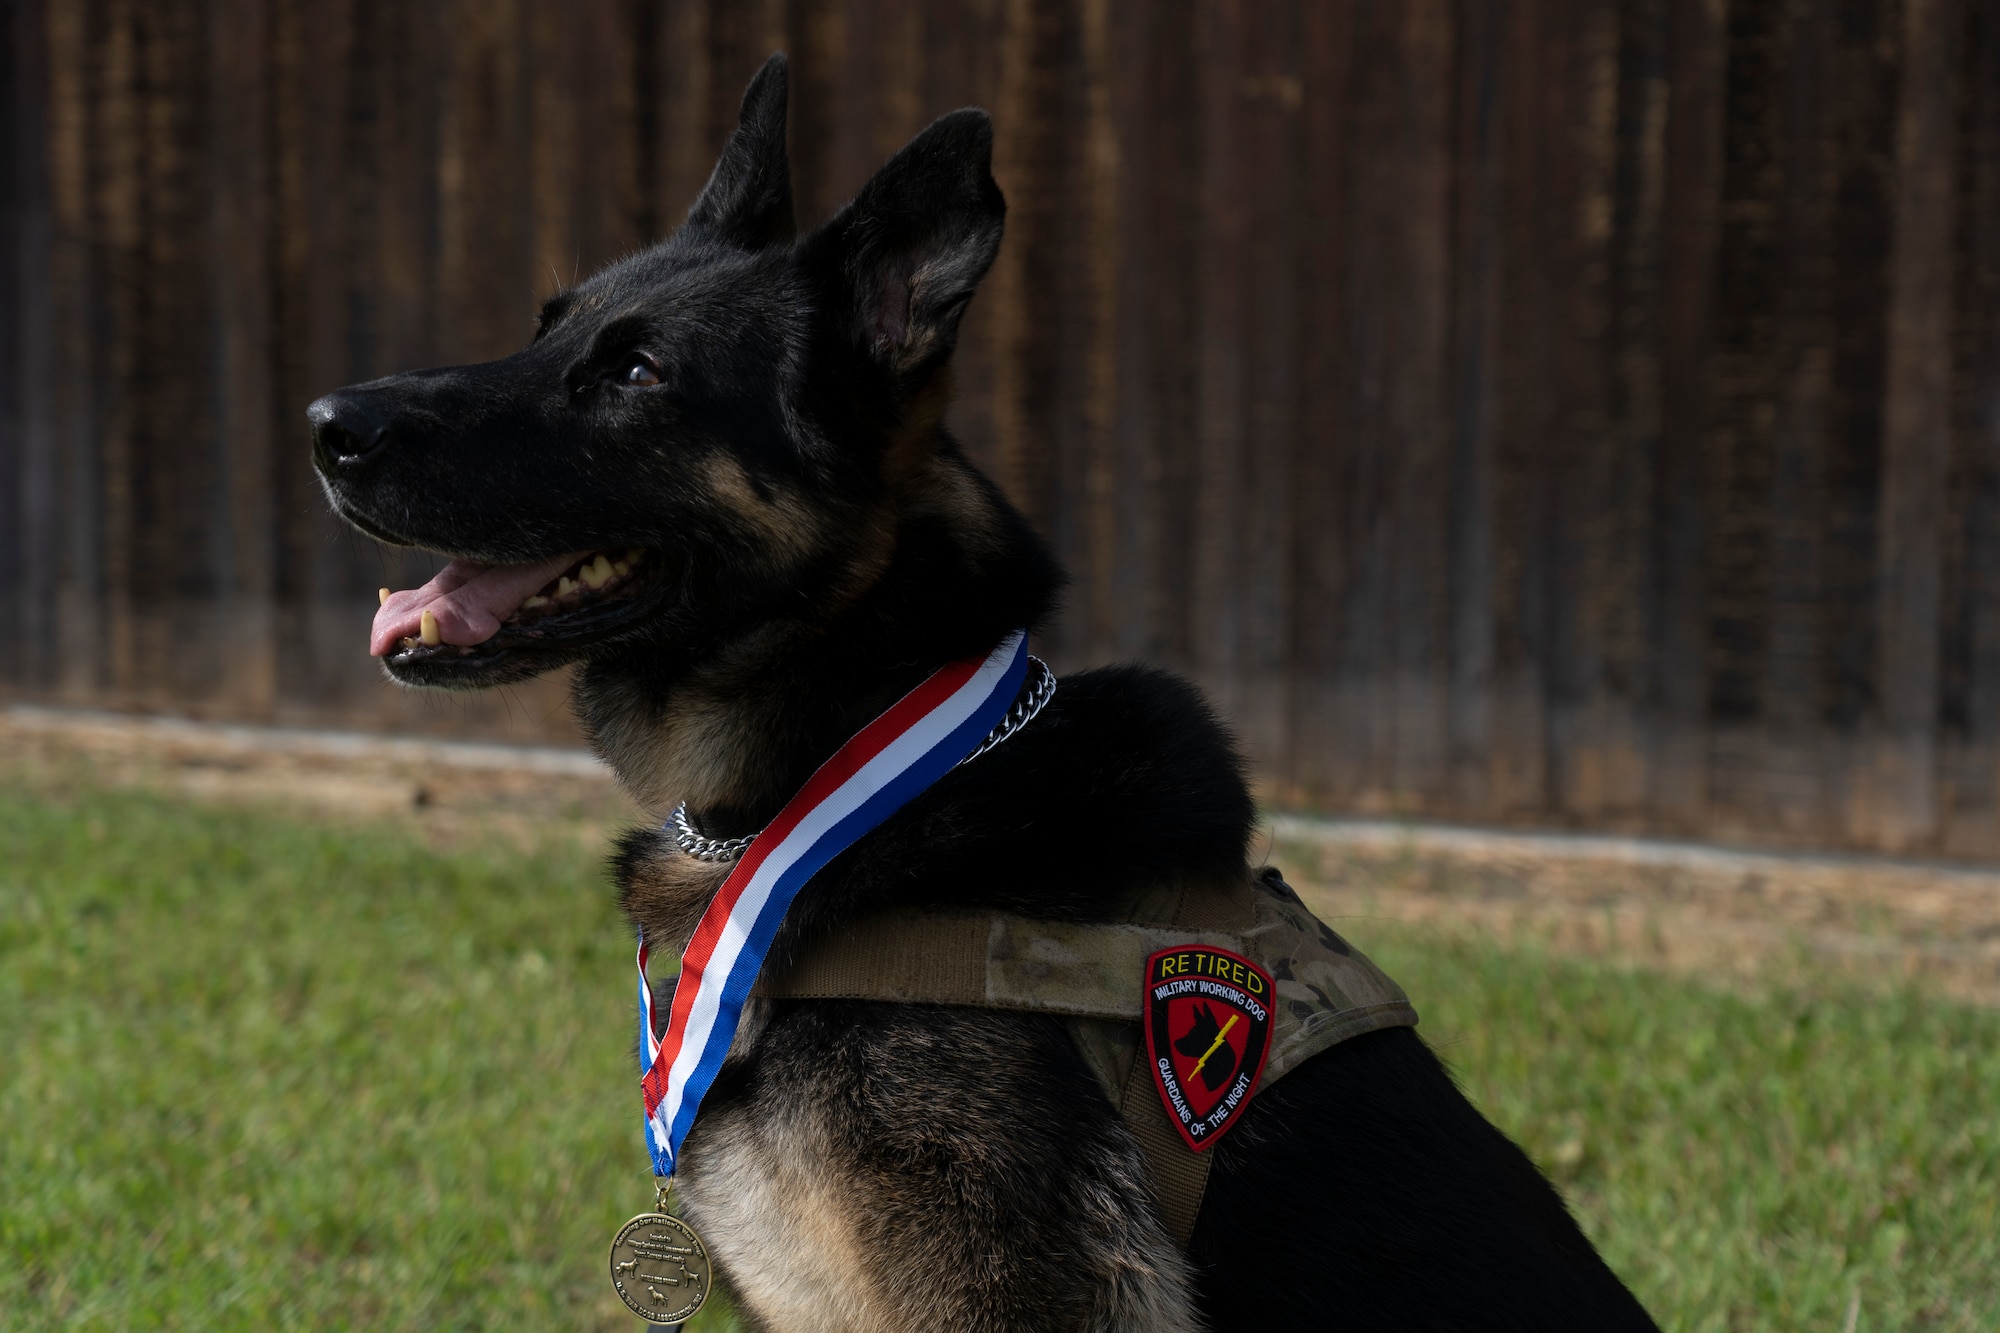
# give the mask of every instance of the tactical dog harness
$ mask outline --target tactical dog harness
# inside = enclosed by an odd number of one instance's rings
[[[1082,1057],[1142,1147],[1168,1229],[1185,1245],[1192,1233],[1211,1165],[1211,1153],[1192,1149],[1170,1115],[1144,1051],[1150,961],[1165,951],[1193,946],[1240,955],[1273,982],[1261,1072],[1246,1071],[1261,1089],[1314,1055],[1363,1032],[1417,1024],[1417,1013],[1400,987],[1306,908],[1275,868],[1267,867],[1220,884],[1173,884],[1136,894],[1114,923],[1056,923],[1000,912],[892,911],[859,918],[813,946],[788,969],[761,977],[753,994],[770,999],[848,999],[953,1005],[1062,1016]]]

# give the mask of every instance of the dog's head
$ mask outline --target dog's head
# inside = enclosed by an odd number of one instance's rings
[[[429,586],[388,596],[377,615],[370,648],[406,684],[476,688],[641,642],[691,654],[779,615],[811,614],[855,597],[885,560],[898,508],[938,500],[933,455],[951,448],[934,426],[948,394],[948,366],[963,311],[998,250],[1005,204],[990,174],[991,126],[976,109],[947,114],[913,139],[823,228],[796,238],[785,140],[786,65],[774,55],[747,88],[738,126],[683,227],[664,243],[614,263],[546,304],[531,343],[498,362],[406,373],[336,391],[309,406],[316,466],[340,516],[380,540],[428,549],[454,558]]]

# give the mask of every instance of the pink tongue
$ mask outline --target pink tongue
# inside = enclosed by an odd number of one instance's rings
[[[444,642],[468,647],[488,640],[525,599],[581,560],[587,552],[576,552],[535,563],[491,565],[455,559],[419,589],[393,592],[377,611],[370,637],[370,655],[381,657],[395,650],[402,638],[419,636],[423,611],[432,611]]]

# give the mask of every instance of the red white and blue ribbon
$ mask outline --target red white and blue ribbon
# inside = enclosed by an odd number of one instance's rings
[[[818,870],[957,765],[1004,718],[1023,685],[1028,663],[1025,631],[1016,631],[984,658],[968,658],[942,667],[837,750],[750,845],[707,909],[684,952],[664,1033],[656,1039],[653,998],[646,972],[648,949],[642,934],[637,955],[642,1037],[640,1052],[648,1148],[658,1177],[671,1177],[685,1136],[733,1041],[744,1006],[779,926],[797,894]]]

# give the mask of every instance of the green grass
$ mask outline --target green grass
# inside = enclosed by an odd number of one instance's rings
[[[651,1203],[632,1050],[631,951],[592,846],[557,837],[525,855],[496,848],[438,854],[406,830],[339,828],[119,794],[54,805],[0,790],[0,1007],[8,1034],[0,1098],[0,1324],[8,1328],[639,1328],[610,1290],[603,1254],[618,1223]]]
[[[1667,1328],[1698,1330],[1841,1330],[1858,1295],[1857,1329],[2000,1329],[2000,1015],[1900,992],[1797,982],[1751,996],[1618,967],[1509,951],[1378,922],[1351,922],[1345,929],[1416,998],[1426,1033],[1482,1109],[1560,1183],[1600,1251]]]
[[[217,810],[129,793],[36,797],[0,789],[0,1323],[11,1328],[630,1328],[601,1271],[613,1228],[650,1199],[630,1053],[629,945],[587,840],[553,833],[525,852],[487,844],[433,851],[407,827],[324,827],[274,814]],[[1677,1329],[1840,1329],[1858,1292],[1858,1329],[2000,1327],[2000,1014],[1802,982],[1761,997],[1359,921],[1350,932],[1418,998],[1425,1026],[1482,1107],[1563,1182],[1595,1240],[1666,1325]]]

